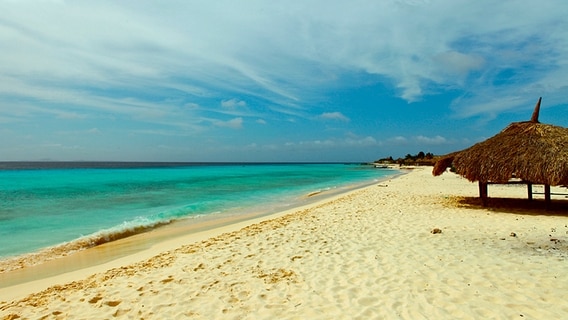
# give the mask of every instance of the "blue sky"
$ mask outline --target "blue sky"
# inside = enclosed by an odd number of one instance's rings
[[[528,120],[539,96],[543,97],[540,122],[568,127],[568,2],[563,0],[473,1],[452,0],[316,1],[104,1],[0,0],[0,160],[228,161],[369,161],[388,156],[399,157],[421,151],[442,154],[466,148],[499,132],[511,122]]]

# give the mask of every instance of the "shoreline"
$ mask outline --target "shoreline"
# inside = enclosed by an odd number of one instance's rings
[[[6,271],[0,272],[0,302],[21,298],[42,288],[46,288],[63,282],[76,281],[92,273],[104,272],[109,269],[151,258],[155,254],[165,251],[173,250],[182,244],[192,243],[215,237],[228,232],[233,232],[249,225],[269,220],[330,201],[361,189],[367,188],[383,181],[393,179],[406,174],[409,170],[405,170],[393,175],[362,184],[348,185],[335,189],[315,191],[301,197],[298,202],[285,209],[260,210],[247,213],[234,213],[218,216],[204,216],[196,220],[186,219],[181,220],[137,234],[59,256],[30,265],[24,265],[23,261],[31,255],[20,256],[2,261],[3,265],[14,264],[22,264],[22,266]]]
[[[367,181],[352,183],[333,188],[314,191],[301,195],[287,197],[284,205],[278,202],[272,202],[260,204],[253,206],[228,208],[226,211],[187,217],[166,222],[157,221],[154,226],[133,226],[140,231],[130,229],[118,230],[106,229],[71,241],[41,249],[37,251],[0,259],[0,289],[7,286],[6,281],[16,285],[16,280],[10,278],[6,273],[12,273],[17,277],[26,273],[40,273],[44,276],[52,276],[61,271],[48,269],[60,269],[62,264],[53,260],[65,259],[69,260],[69,257],[81,252],[99,247],[108,243],[125,241],[131,244],[126,252],[120,250],[103,255],[97,255],[98,261],[83,263],[70,262],[73,267],[65,267],[66,272],[96,264],[100,264],[123,256],[135,251],[145,250],[155,242],[163,241],[170,238],[179,237],[185,234],[212,229],[230,224],[265,216],[307,205],[315,201],[321,201],[331,197],[362,188],[372,184],[404,174],[403,170],[396,174]],[[31,272],[17,270],[25,269],[38,269]],[[43,266],[47,266],[47,270],[41,270]]]
[[[196,234],[152,247],[140,254],[119,259],[101,266],[101,271],[86,268],[77,274],[68,273],[51,280],[56,286],[38,282],[39,287],[21,285],[0,289],[0,318],[17,315],[23,318],[47,316],[64,318],[79,314],[83,317],[167,318],[184,317],[200,319],[226,317],[265,319],[276,318],[443,318],[567,318],[568,309],[563,300],[568,284],[564,276],[568,252],[568,219],[566,210],[549,212],[538,206],[544,202],[538,199],[530,209],[521,199],[526,196],[526,189],[515,186],[490,186],[490,193],[498,206],[485,208],[479,206],[477,185],[448,172],[433,178],[428,168],[419,168],[401,176],[313,203],[306,206]]]

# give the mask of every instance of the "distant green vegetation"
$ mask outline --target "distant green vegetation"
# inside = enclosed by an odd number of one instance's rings
[[[439,157],[429,152],[427,153],[421,151],[414,155],[408,154],[403,158],[394,159],[392,156],[386,158],[382,158],[374,161],[374,163],[387,164],[411,165],[428,165],[433,166]]]

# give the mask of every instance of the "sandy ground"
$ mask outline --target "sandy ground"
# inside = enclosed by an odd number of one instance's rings
[[[406,175],[326,200],[307,207],[191,237],[177,239],[167,247],[155,247],[141,255],[129,256],[91,270],[83,270],[72,277],[61,275],[46,283],[38,282],[36,292],[25,285],[0,289],[0,319],[179,319],[462,319],[568,319],[566,296],[568,289],[568,198],[556,195],[553,210],[545,211],[543,202],[514,199],[526,197],[526,188],[518,185],[489,187],[490,196],[503,199],[493,199],[491,209],[480,207],[476,185],[448,172],[436,178],[426,169],[417,169]]]

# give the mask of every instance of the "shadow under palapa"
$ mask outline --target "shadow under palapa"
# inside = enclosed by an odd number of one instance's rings
[[[568,216],[568,199],[552,199],[548,206],[547,205],[544,199],[534,199],[532,200],[516,198],[501,198],[497,197],[493,198],[488,198],[485,207],[480,197],[459,197],[453,200],[457,206],[472,209],[488,210],[505,213],[510,213],[528,215],[566,216]]]

